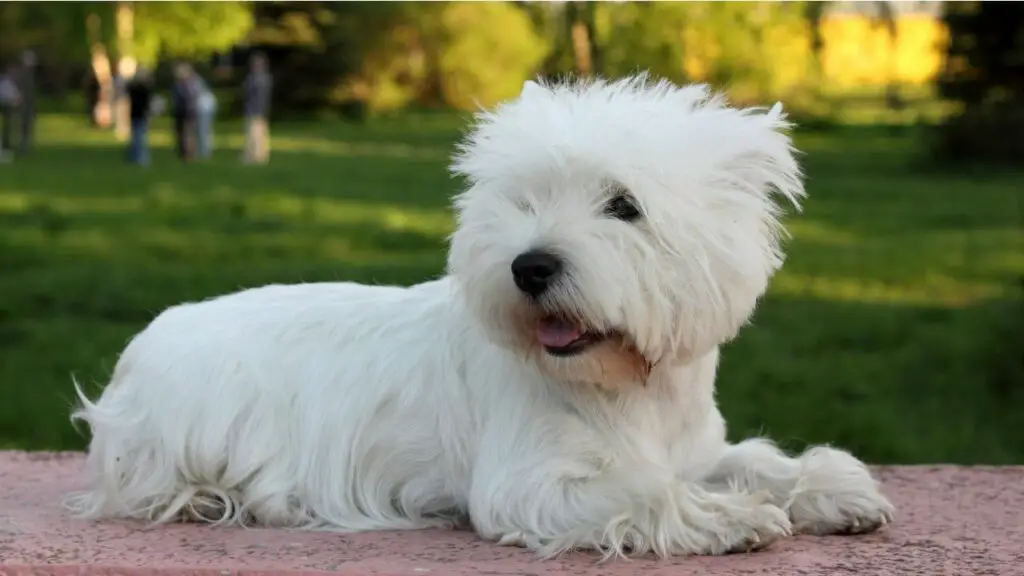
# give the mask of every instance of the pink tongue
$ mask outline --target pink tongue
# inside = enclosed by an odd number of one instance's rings
[[[567,346],[581,337],[581,333],[578,328],[564,321],[555,319],[545,319],[540,322],[536,332],[537,338],[541,345],[552,348],[562,348]]]

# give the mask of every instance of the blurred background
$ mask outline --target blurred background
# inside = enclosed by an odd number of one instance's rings
[[[749,327],[724,349],[717,394],[734,438],[766,432],[791,449],[822,442],[838,444],[875,463],[1024,463],[1024,2],[769,2],[693,3],[569,2],[408,3],[316,2],[81,2],[0,2],[0,104],[7,135],[0,165],[0,449],[81,449],[87,438],[68,424],[72,373],[94,393],[105,381],[127,340],[167,306],[260,284],[340,280],[408,284],[440,275],[452,222],[448,201],[461,184],[446,173],[447,158],[473,110],[515,96],[528,77],[577,74],[615,77],[642,69],[681,82],[708,82],[742,105],[785,103],[795,122],[810,194],[803,214],[789,218],[789,258]]]

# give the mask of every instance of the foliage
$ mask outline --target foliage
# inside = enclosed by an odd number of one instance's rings
[[[325,107],[329,101],[329,95],[341,78],[358,68],[360,55],[351,47],[353,40],[343,33],[348,22],[341,8],[362,5],[360,3],[298,2],[270,1],[254,3],[255,23],[249,38],[249,46],[267,52],[275,79],[274,114],[284,111],[307,111]]]
[[[941,95],[960,104],[961,110],[947,121],[939,133],[935,151],[942,160],[981,160],[1019,163],[1024,160],[1024,4],[1017,2],[963,2],[949,4],[945,18],[951,32],[946,63],[938,84]]]
[[[176,58],[203,58],[215,52],[226,50],[246,38],[253,24],[253,14],[248,2],[200,2],[177,1],[173,2],[133,2],[135,35],[132,49],[136,58],[143,63],[154,65],[160,56]]]
[[[361,102],[370,113],[400,109],[432,92],[436,94],[438,90],[431,59],[438,41],[438,24],[440,15],[447,7],[446,3],[395,2],[377,4],[369,14],[364,9],[351,16],[343,34],[352,41],[352,51],[358,53],[356,69],[337,92],[347,99]]]
[[[130,51],[141,61],[152,64],[161,56],[193,58],[206,56],[215,51],[223,50],[244,39],[252,24],[252,10],[248,2],[83,2],[0,2],[0,54],[11,54],[26,47],[32,47],[39,51],[44,61],[58,61],[66,59],[86,59],[90,40],[86,20],[93,16],[99,25],[99,36],[93,40],[112,46],[111,52]],[[134,37],[132,46],[117,46],[117,33],[114,13],[119,4],[128,4],[134,12]]]
[[[257,4],[258,22],[253,34],[255,44],[272,48],[277,76],[287,75],[288,91],[303,95],[300,103],[295,94],[283,93],[278,96],[296,105],[287,107],[309,109],[359,103],[369,113],[399,109],[414,104],[443,104],[458,108],[473,108],[475,101],[487,105],[516,94],[525,79],[535,73],[546,50],[544,41],[535,33],[530,18],[521,10],[509,3],[407,2],[375,3],[306,3],[272,2]],[[304,38],[281,32],[285,29],[306,30]]]
[[[0,57],[9,58],[24,48],[36,49],[43,59],[51,61],[80,58],[87,54],[88,42],[86,31],[86,17],[91,14],[97,14],[101,21],[102,40],[107,41],[114,39],[113,13],[107,4],[100,2],[0,2]]]
[[[629,73],[638,69],[647,69],[660,76],[680,81],[701,81],[729,91],[734,100],[751,103],[786,96],[791,100],[805,86],[812,61],[812,31],[806,15],[805,3],[698,2],[664,3],[616,3],[603,6],[601,33],[605,50],[606,74],[614,76]]]
[[[683,4],[667,2],[624,2],[612,4],[601,5],[598,15],[598,40],[604,47],[604,74],[613,77],[637,72],[641,68],[661,77],[679,81],[686,81],[684,38],[689,10]]]
[[[693,55],[691,69],[697,69],[699,76],[717,86],[728,88],[735,100],[753,104],[765,98],[779,97],[798,87],[805,76],[810,49],[804,7],[801,2],[788,2],[779,4],[732,2],[700,3],[692,9],[692,17],[686,30],[685,49]]]
[[[900,14],[895,21],[896,38],[894,44],[889,28],[878,21],[864,17],[826,17],[820,21],[822,78],[826,88],[833,91],[855,89],[859,87],[885,85],[892,80],[905,85],[929,85],[942,67],[943,52],[947,39],[947,31],[942,21],[928,14]]]
[[[437,42],[436,73],[441,80],[441,94],[445,103],[462,110],[474,110],[479,106],[488,107],[518,94],[525,80],[534,77],[549,49],[545,42],[536,32],[528,16],[512,4],[484,2],[454,2],[447,5],[440,15],[439,37]]]
[[[27,48],[35,50],[40,60],[49,70],[40,80],[40,89],[53,92],[63,92],[75,84],[75,77],[89,66],[89,49],[91,40],[109,44],[115,37],[112,4],[84,1],[80,2],[0,2],[0,61],[10,60],[19,52]],[[90,18],[97,25],[95,37],[91,39],[87,27]]]
[[[371,111],[385,111],[404,107],[415,101],[421,103],[443,103],[454,108],[469,109],[477,104],[489,105],[517,94],[524,80],[533,74],[545,51],[543,41],[537,36],[527,15],[513,5],[506,3],[433,2],[429,3],[382,3],[369,13],[366,8],[360,8],[358,14],[352,14],[339,37],[352,39],[350,50],[358,52],[361,64],[336,93],[345,98],[363,100]]]
[[[72,373],[91,390],[106,379],[127,339],[167,306],[264,283],[337,280],[406,284],[438,276],[444,269],[445,239],[452,226],[448,203],[456,184],[446,172],[447,156],[465,118],[441,113],[373,119],[362,125],[333,122],[273,125],[273,162],[257,169],[238,165],[239,125],[220,124],[213,161],[182,166],[174,157],[166,118],[154,125],[154,164],[146,169],[129,166],[109,133],[88,130],[82,117],[43,115],[37,153],[3,166],[0,191],[0,380],[6,386],[0,408],[0,447],[78,449],[85,441],[68,424]],[[1024,273],[1024,232],[1020,227],[1024,172],[954,175],[917,172],[906,165],[913,141],[877,129],[853,128],[838,133],[796,133],[808,175],[809,195],[803,214],[789,217],[788,259],[748,328],[722,352],[718,393],[733,438],[764,432],[795,449],[808,442],[838,444],[873,462],[1024,463],[1024,426],[1021,397],[1019,305],[1006,300],[1024,296],[1005,288]],[[1001,314],[1004,327],[992,325]]]
[[[486,105],[516,94],[523,80],[536,74],[565,75],[580,67],[571,30],[582,24],[588,31],[593,72],[613,77],[643,69],[679,81],[707,81],[729,91],[734,100],[753,104],[783,98],[790,109],[828,113],[835,94],[897,83],[917,85],[930,81],[940,59],[934,44],[943,34],[935,18],[903,14],[894,21],[895,45],[885,27],[865,16],[832,14],[815,2],[561,2],[236,2],[150,2],[0,3],[0,56],[10,56],[22,45],[38,46],[44,66],[43,87],[68,84],[49,80],[64,67],[86,67],[89,47],[85,22],[90,14],[100,25],[97,41],[108,47],[110,55],[129,50],[145,63],[174,58],[200,59],[239,44],[232,52],[238,65],[249,47],[268,51],[276,79],[275,113],[308,113],[328,107],[356,116],[423,106],[471,109],[478,103]],[[115,11],[126,4],[135,11],[132,45],[118,46]]]

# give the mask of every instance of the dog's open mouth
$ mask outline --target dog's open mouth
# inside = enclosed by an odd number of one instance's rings
[[[536,328],[536,337],[538,341],[550,355],[564,357],[576,355],[581,353],[591,346],[604,340],[607,335],[589,330],[579,324],[561,317],[552,315],[540,319]]]

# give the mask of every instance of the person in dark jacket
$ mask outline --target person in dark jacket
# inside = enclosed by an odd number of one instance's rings
[[[86,113],[91,125],[95,127],[99,127],[98,119],[95,112],[99,103],[101,92],[100,84],[96,77],[95,73],[90,69],[84,80],[84,88],[86,103]]]
[[[197,104],[196,84],[192,80],[192,67],[185,63],[179,63],[175,68],[175,81],[172,87],[171,96],[171,105],[178,155],[185,162],[195,159],[195,143]]]
[[[149,121],[151,116],[153,93],[152,80],[148,70],[138,67],[132,80],[127,84],[126,91],[129,102],[130,136],[128,155],[130,162],[141,165],[148,165],[150,160],[148,141],[148,135]]]

